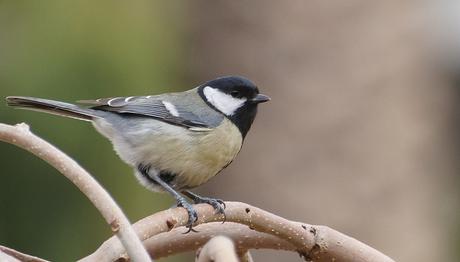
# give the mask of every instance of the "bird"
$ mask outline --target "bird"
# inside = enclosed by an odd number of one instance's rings
[[[178,207],[184,207],[188,213],[187,232],[194,231],[193,226],[198,218],[197,212],[185,197],[189,198],[194,204],[203,203],[211,204],[216,213],[225,215],[225,203],[220,199],[201,196],[189,190],[203,184],[226,168],[235,158],[240,151],[246,136],[256,116],[259,104],[269,101],[270,97],[260,93],[258,87],[247,78],[240,76],[224,76],[206,82],[188,91],[142,96],[116,97],[77,101],[77,104],[33,97],[11,96],[6,97],[7,105],[91,122],[97,131],[110,140],[116,152],[121,159],[135,170],[135,176],[141,184],[152,191],[169,193],[175,198]]]

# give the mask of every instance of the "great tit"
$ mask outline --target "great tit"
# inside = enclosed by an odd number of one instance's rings
[[[238,76],[225,76],[207,82],[193,89],[184,92],[168,93],[157,95],[106,98],[78,101],[83,106],[57,101],[31,97],[10,96],[6,98],[8,105],[92,122],[95,128],[112,142],[115,150],[122,160],[135,169],[135,175],[142,185],[153,191],[166,191],[175,197],[178,206],[184,207],[188,211],[189,219],[187,225],[190,232],[198,214],[180,193],[190,198],[195,203],[209,203],[219,213],[224,214],[224,204],[222,200],[198,196],[188,190],[206,182],[230,164],[239,152],[246,136],[256,116],[258,104],[269,101],[269,97],[259,93],[258,87],[248,79]]]

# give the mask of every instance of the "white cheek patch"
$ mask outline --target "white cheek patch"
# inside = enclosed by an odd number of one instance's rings
[[[245,98],[235,98],[228,94],[222,92],[212,87],[207,86],[203,88],[203,92],[208,102],[211,104],[221,112],[229,116],[233,115],[237,109],[244,105],[247,99]]]
[[[169,112],[172,115],[176,117],[179,117],[179,113],[175,106],[171,103],[166,101],[162,101],[162,102],[165,107]]]

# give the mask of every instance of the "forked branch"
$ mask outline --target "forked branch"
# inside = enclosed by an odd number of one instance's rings
[[[197,250],[215,236],[222,235],[228,237],[235,244],[233,249],[238,257],[251,261],[248,249],[261,248],[281,249],[297,252],[307,260],[318,261],[349,261],[366,262],[370,261],[385,262],[393,260],[380,252],[355,239],[327,227],[306,224],[287,220],[271,213],[244,203],[234,202],[226,202],[226,224],[216,223],[224,220],[223,215],[214,215],[214,209],[206,204],[195,205],[199,217],[196,228],[200,232],[183,235],[189,214],[182,208],[170,209],[156,213],[139,221],[132,226],[111,197],[88,173],[73,160],[53,146],[30,132],[27,124],[21,124],[14,126],[0,124],[0,140],[23,148],[52,165],[76,185],[90,200],[96,207],[111,227],[116,236],[112,237],[102,244],[98,250],[80,261],[111,261],[127,259],[143,262],[150,261],[149,255],[144,248],[143,243],[152,257],[163,257],[187,251]],[[3,248],[0,252],[0,256],[13,258],[21,253]],[[209,245],[210,251],[203,254],[204,259],[214,252],[213,240]],[[225,246],[229,250],[229,243],[218,237],[218,246]],[[41,259],[33,257],[38,261]]]
[[[388,262],[393,260],[375,249],[357,240],[325,226],[310,225],[285,219],[263,210],[241,202],[226,202],[226,224],[211,222],[223,221],[223,215],[214,215],[214,209],[206,204],[194,205],[199,215],[198,224],[196,228],[199,232],[184,235],[185,230],[184,226],[187,221],[187,212],[182,208],[170,209],[156,213],[137,222],[132,226],[144,242],[147,249],[157,257],[167,256],[187,251],[195,250],[204,244],[212,237],[218,235],[228,236],[235,241],[237,252],[244,252],[249,249],[256,248],[269,248],[289,250],[297,252],[307,260],[318,261],[354,261],[358,262],[383,261]],[[125,258],[124,251],[118,240],[112,237],[101,245],[98,250],[80,261],[98,261],[105,259],[112,261]]]
[[[0,261],[8,261],[8,262],[12,261],[41,262],[49,262],[49,261],[33,256],[26,254],[23,253],[13,249],[6,247],[0,245]]]
[[[238,262],[239,260],[235,251],[234,243],[228,237],[222,236],[217,236],[210,239],[202,248],[197,251],[196,262],[216,262],[214,261],[223,262]]]
[[[138,237],[133,230],[128,220],[111,196],[99,184],[92,176],[72,159],[57,148],[30,132],[29,126],[23,123],[13,126],[0,123],[0,140],[20,147],[30,152],[50,164],[66,177],[84,193],[87,197],[99,211],[113,231],[123,244],[130,258],[134,261],[139,261],[146,262],[151,261],[149,256]]]

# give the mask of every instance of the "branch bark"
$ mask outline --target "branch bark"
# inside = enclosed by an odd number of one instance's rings
[[[16,259],[16,258],[5,253],[0,251],[0,261],[9,262],[20,262],[20,260]]]
[[[80,189],[99,211],[111,228],[114,233],[125,248],[130,258],[134,261],[139,261],[146,262],[151,261],[149,256],[130,224],[126,217],[113,199],[95,179],[72,159],[57,148],[30,132],[29,126],[23,123],[13,126],[0,123],[0,140],[20,147],[32,153],[48,163],[58,170]]]
[[[134,261],[151,261],[140,240],[144,241],[151,255],[159,257],[196,249],[217,235],[224,235],[233,239],[239,256],[243,256],[250,248],[272,248],[296,251],[307,260],[318,261],[355,261],[359,262],[378,261],[393,261],[391,258],[357,240],[324,226],[310,225],[288,220],[263,210],[244,203],[234,202],[227,202],[226,215],[227,224],[213,223],[224,220],[223,215],[214,215],[214,210],[210,205],[204,204],[194,206],[200,215],[197,224],[203,224],[196,227],[200,232],[184,235],[188,215],[184,208],[174,208],[157,213],[143,219],[131,226],[128,220],[107,192],[82,168],[73,160],[53,146],[30,132],[26,124],[11,126],[0,123],[0,140],[16,145],[36,155],[53,166],[69,179],[85,194],[101,213],[116,235],[102,244],[98,250],[80,261],[113,261],[119,259],[130,259]],[[0,253],[4,257],[15,257],[3,248]],[[16,251],[12,254],[22,254]],[[36,261],[42,261],[36,257]]]
[[[236,253],[234,244],[231,239],[225,236],[217,236],[210,239],[201,249],[197,251],[196,262],[238,262],[239,260]]]
[[[243,262],[254,262],[253,258],[252,257],[252,256],[249,251],[247,251],[240,256],[240,261]]]
[[[276,243],[278,249],[294,250],[307,260],[318,261],[354,261],[358,262],[383,261],[387,262],[393,260],[375,249],[357,240],[325,226],[310,225],[288,220],[244,203],[234,202],[226,202],[226,223],[220,227],[210,223],[224,220],[222,215],[214,215],[214,209],[206,204],[194,205],[199,215],[198,223],[203,225],[197,226],[197,236],[209,235],[210,237],[213,231],[214,235],[228,235],[233,239],[242,239],[249,235],[249,240],[246,244],[253,243],[253,248],[263,248]],[[149,251],[155,251],[155,256],[163,255],[170,255],[199,247],[204,242],[196,241],[192,242],[195,234],[182,235],[186,229],[182,227],[187,221],[187,212],[182,208],[174,208],[154,214],[139,221],[132,226],[144,242]],[[123,247],[113,237],[102,244],[98,250],[80,261],[99,261],[103,259],[113,261],[124,257]],[[247,226],[245,231],[235,232],[228,222],[243,224]],[[248,246],[240,245],[245,248],[239,248],[239,240],[237,240],[237,250],[247,250]],[[249,231],[257,231],[255,232],[250,236]],[[260,240],[256,241],[259,236]]]
[[[184,227],[175,228],[168,232],[159,234],[145,240],[144,245],[149,253],[155,254],[155,258],[165,257],[172,254],[194,251],[212,238],[218,235],[224,235],[232,240],[235,244],[236,253],[242,258],[248,249],[270,249],[292,251],[297,252],[296,247],[290,243],[277,237],[272,235],[251,230],[248,226],[231,222],[226,222],[223,224],[220,222],[211,222],[194,227],[199,232],[191,234],[184,234]]]
[[[2,256],[0,256],[0,261],[10,261],[3,258],[7,256],[8,256],[17,260],[11,260],[13,261],[32,262],[49,262],[49,261],[33,256],[19,252],[19,251],[6,247],[0,245],[0,254],[3,254],[3,257]]]

